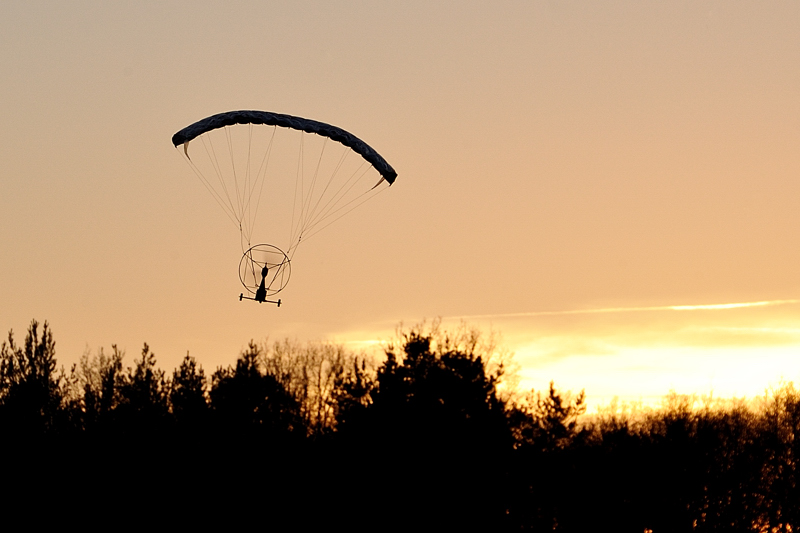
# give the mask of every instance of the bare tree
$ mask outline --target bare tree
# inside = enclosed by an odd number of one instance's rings
[[[374,372],[372,360],[366,356],[350,352],[343,345],[323,342],[315,342],[301,343],[286,339],[263,347],[264,363],[267,374],[273,376],[297,400],[304,421],[311,434],[320,434],[333,430],[336,422],[335,409],[337,395],[336,391],[346,380],[346,376],[354,366],[360,363],[364,372]]]

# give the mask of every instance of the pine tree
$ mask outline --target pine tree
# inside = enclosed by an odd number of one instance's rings
[[[7,435],[13,435],[17,437],[29,437],[45,434],[54,430],[61,403],[60,379],[56,375],[55,343],[49,325],[45,322],[39,337],[39,323],[33,319],[28,329],[23,347],[17,346],[14,339],[13,331],[9,331],[8,339],[0,348],[0,422]]]

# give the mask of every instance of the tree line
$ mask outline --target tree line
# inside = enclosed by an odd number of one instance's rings
[[[0,449],[6,504],[32,496],[70,508],[95,501],[93,515],[117,519],[130,501],[178,520],[263,526],[291,524],[298,528],[343,526],[350,530],[435,529],[566,531],[793,531],[800,525],[800,489],[796,480],[800,430],[800,393],[789,382],[755,402],[739,400],[697,402],[697,398],[671,394],[660,409],[632,411],[610,407],[594,415],[585,415],[585,394],[564,393],[551,384],[549,390],[520,394],[509,379],[509,360],[492,340],[467,326],[448,333],[436,323],[403,330],[378,362],[332,343],[250,343],[232,366],[218,368],[209,376],[189,354],[170,375],[157,367],[155,355],[147,344],[128,367],[119,348],[86,355],[68,371],[58,367],[51,327],[32,321],[20,346],[11,331],[0,349]]]

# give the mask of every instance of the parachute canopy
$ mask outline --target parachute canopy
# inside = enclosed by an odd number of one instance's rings
[[[328,138],[350,148],[361,156],[374,167],[389,184],[393,184],[397,176],[395,170],[373,149],[360,139],[341,128],[317,121],[294,116],[263,111],[243,110],[216,114],[201,120],[177,132],[172,138],[172,142],[176,147],[182,144],[186,145],[191,140],[209,131],[227,126],[238,124],[260,124],[288,128],[315,134]]]

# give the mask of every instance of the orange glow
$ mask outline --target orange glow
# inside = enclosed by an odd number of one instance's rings
[[[68,367],[85,352],[116,344],[131,356],[147,341],[162,368],[173,369],[189,351],[209,370],[231,363],[250,339],[341,340],[355,346],[365,338],[374,349],[393,336],[396,325],[442,316],[446,325],[464,321],[501,334],[518,361],[523,385],[543,389],[552,378],[560,388],[586,389],[590,404],[614,397],[658,398],[673,388],[682,392],[753,395],[780,379],[800,379],[800,275],[800,127],[800,3],[783,2],[766,7],[756,2],[627,3],[495,2],[368,2],[357,9],[333,3],[194,2],[188,12],[175,4],[111,3],[99,9],[80,1],[48,4],[12,2],[0,16],[2,93],[0,208],[0,326],[21,332],[33,317],[52,325],[60,363]],[[240,235],[171,145],[171,135],[197,118],[232,109],[260,109],[302,116],[340,126],[368,141],[399,173],[395,184],[303,244],[292,260],[292,276],[279,309],[239,301]]]

